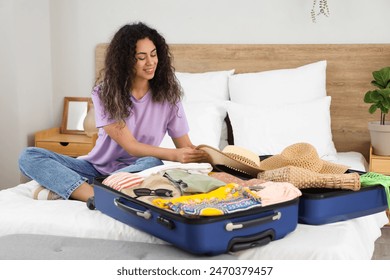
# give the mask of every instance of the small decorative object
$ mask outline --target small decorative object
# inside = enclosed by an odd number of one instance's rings
[[[322,0],[316,1],[318,0],[313,0],[313,6],[311,12],[312,23],[316,23],[317,17],[317,16],[322,15],[320,14],[327,16],[325,17],[329,17],[330,13],[329,14],[329,9],[328,5],[327,0]]]
[[[371,142],[373,149],[374,154],[386,156],[390,155],[390,123],[386,122],[385,117],[389,113],[390,105],[390,67],[385,67],[381,69],[372,73],[374,80],[370,83],[378,88],[371,91],[366,92],[364,98],[364,102],[372,104],[369,108],[369,113],[374,114],[379,108],[380,112],[380,121],[373,122],[369,122],[369,127]]]
[[[94,106],[92,102],[88,102],[88,111],[83,123],[84,130],[87,136],[91,137],[98,132],[98,129],[96,128],[95,117],[95,113]]]

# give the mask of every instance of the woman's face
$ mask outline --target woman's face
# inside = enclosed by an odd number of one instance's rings
[[[158,62],[157,51],[155,45],[150,39],[146,38],[138,41],[136,45],[136,50],[135,79],[148,80],[153,79],[155,72]]]

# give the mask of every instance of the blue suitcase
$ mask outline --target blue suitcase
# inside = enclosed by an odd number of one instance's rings
[[[299,217],[298,221],[303,224],[318,225],[326,224],[351,219],[384,211],[388,208],[386,193],[384,187],[379,185],[374,186],[363,187],[358,191],[336,189],[320,188],[315,188],[301,189],[302,195],[299,202]],[[350,170],[346,172],[354,172],[356,171]]]
[[[171,244],[188,252],[199,255],[216,255],[228,252],[233,252],[267,244],[273,240],[281,239],[289,233],[295,230],[298,222],[298,198],[290,201],[263,207],[259,207],[240,212],[220,216],[189,218],[154,206],[131,197],[102,184],[103,179],[96,178],[94,184],[94,196],[88,203],[89,209],[96,209],[107,215],[128,225],[153,235]]]

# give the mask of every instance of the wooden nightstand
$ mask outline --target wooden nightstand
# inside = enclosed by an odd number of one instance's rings
[[[372,172],[380,173],[386,175],[390,175],[390,156],[381,156],[373,154],[373,150],[371,145],[370,147],[369,167],[369,171]],[[387,208],[386,212],[389,222],[386,226],[390,226],[390,212]]]
[[[390,175],[390,156],[380,156],[373,154],[373,150],[371,145],[370,147],[370,151],[369,166],[369,171],[383,174],[388,175]]]
[[[88,154],[94,146],[97,138],[96,133],[93,137],[89,137],[85,135],[67,134],[60,134],[60,128],[53,128],[46,130],[40,131],[35,134],[35,146],[38,147],[43,148],[62,154],[70,156],[75,157]]]

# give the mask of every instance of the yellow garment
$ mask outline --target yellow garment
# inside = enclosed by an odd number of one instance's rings
[[[152,203],[157,206],[161,208],[174,210],[172,206],[179,206],[178,209],[182,205],[189,205],[194,206],[195,209],[197,205],[201,205],[205,206],[201,208],[199,215],[205,216],[209,216],[222,215],[226,213],[217,207],[213,207],[213,205],[217,206],[218,203],[228,202],[237,199],[248,197],[253,200],[257,201],[256,204],[260,204],[260,199],[255,193],[250,191],[248,187],[242,187],[235,183],[231,183],[217,189],[207,193],[198,194],[192,195],[182,196],[170,199],[166,199],[158,198],[153,200]],[[244,207],[253,207],[254,203],[250,205],[244,205]]]

